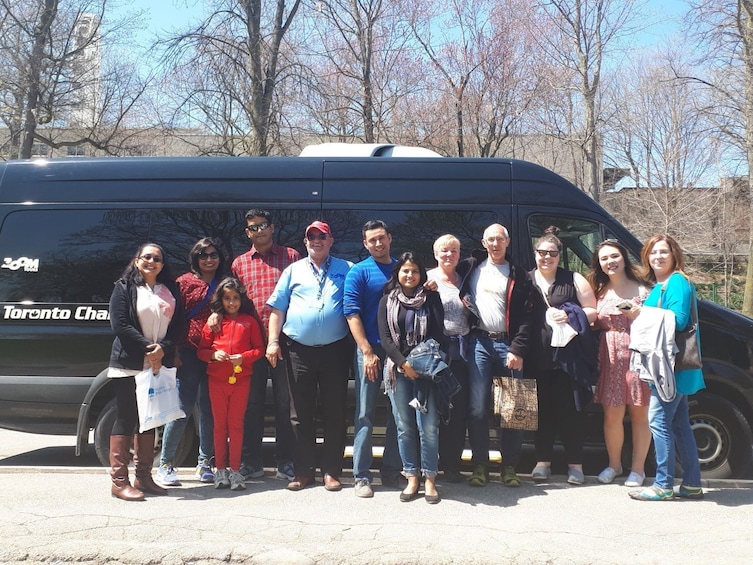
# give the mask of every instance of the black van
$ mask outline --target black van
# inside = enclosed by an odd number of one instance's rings
[[[112,285],[140,242],[153,241],[163,245],[177,274],[188,269],[186,258],[193,243],[202,236],[218,237],[230,258],[248,250],[248,241],[243,233],[245,211],[253,206],[271,209],[279,243],[301,249],[303,229],[315,218],[329,221],[335,240],[334,254],[357,262],[365,256],[360,228],[367,219],[381,218],[392,227],[394,252],[411,249],[431,259],[431,245],[437,236],[453,232],[461,241],[464,254],[477,247],[485,227],[496,221],[505,225],[513,236],[509,251],[518,263],[533,269],[533,242],[549,224],[559,226],[564,248],[562,266],[585,273],[595,246],[606,238],[617,238],[638,255],[641,243],[577,187],[543,167],[517,160],[408,157],[293,157],[285,158],[117,158],[41,160],[0,163],[0,427],[28,432],[77,435],[77,454],[86,448],[91,429],[99,458],[105,463],[115,408],[110,384],[105,376],[112,338],[107,307]],[[744,477],[753,469],[753,320],[704,300],[699,306],[707,389],[691,398],[691,415],[704,477]],[[590,430],[601,439],[601,419],[596,417]],[[187,441],[180,455],[188,455],[191,441]]]

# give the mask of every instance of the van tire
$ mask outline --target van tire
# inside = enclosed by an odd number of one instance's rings
[[[700,393],[690,398],[689,405],[690,422],[697,444],[703,479],[747,478],[753,467],[753,434],[747,421],[741,411],[731,402],[721,397],[708,393]]]
[[[116,399],[112,399],[106,405],[98,417],[94,430],[94,444],[97,457],[101,464],[106,467],[110,466],[109,459],[109,445],[110,437],[117,415]],[[175,466],[195,465],[198,448],[198,440],[192,414],[189,417],[185,431],[176,449]],[[163,427],[156,429],[155,452],[155,460],[158,464],[161,446]]]

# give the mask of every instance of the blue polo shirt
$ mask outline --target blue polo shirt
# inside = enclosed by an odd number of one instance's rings
[[[389,278],[397,260],[391,257],[389,264],[383,264],[376,261],[371,256],[352,267],[346,276],[344,292],[344,316],[359,315],[363,324],[368,341],[373,344],[380,343],[377,315],[379,303],[382,296],[384,287]]]
[[[348,333],[349,329],[343,313],[343,292],[345,277],[353,263],[348,261],[330,256],[331,260],[322,284],[313,270],[313,264],[308,257],[295,262],[284,269],[267,304],[271,307],[286,312],[286,318],[282,331],[293,340],[308,346],[319,346],[333,343],[345,337]]]

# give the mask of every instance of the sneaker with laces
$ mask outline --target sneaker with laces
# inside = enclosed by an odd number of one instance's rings
[[[165,486],[181,486],[181,483],[174,468],[171,463],[161,464],[157,470],[156,475],[156,480],[161,484]]]
[[[474,470],[474,471],[469,479],[470,486],[481,487],[485,486],[488,480],[488,476],[484,465],[477,465]]]
[[[206,483],[212,483],[214,480],[214,474],[211,466],[208,460],[203,460],[196,468],[195,475],[197,479],[201,482]]]
[[[695,500],[699,500],[704,498],[702,487],[690,487],[683,484],[674,487],[674,496],[681,498]]]
[[[514,467],[509,465],[503,467],[502,477],[504,485],[508,487],[518,487],[522,484],[518,476]]]
[[[251,479],[264,478],[264,470],[261,466],[259,468],[248,466],[244,462],[241,466],[239,471],[245,480]]]
[[[215,489],[222,489],[230,487],[231,485],[229,478],[228,469],[217,469],[214,480],[214,485]]]
[[[287,463],[280,464],[277,469],[276,476],[277,479],[293,481],[295,477],[294,467],[292,462],[285,462]]]
[[[613,468],[608,466],[598,475],[597,479],[600,483],[604,484],[608,484],[614,481],[616,477],[622,474],[622,468],[618,469]],[[640,484],[636,486],[641,486]]]
[[[370,484],[369,480],[365,478],[361,478],[355,480],[354,491],[356,496],[360,498],[369,498],[373,497],[373,491]]]
[[[642,490],[632,491],[628,495],[635,500],[650,501],[672,500],[674,496],[674,492],[673,489],[664,489],[655,485],[643,489]]]
[[[234,491],[246,489],[245,480],[243,476],[239,471],[235,471],[231,469],[229,473],[229,479],[230,489]]]

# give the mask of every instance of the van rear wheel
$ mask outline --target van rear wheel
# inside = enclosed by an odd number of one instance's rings
[[[94,429],[94,441],[95,451],[100,462],[105,467],[109,467],[109,445],[110,437],[117,415],[117,408],[115,398],[107,403],[97,419]],[[198,448],[198,441],[193,416],[189,415],[185,431],[177,447],[174,464],[178,466],[189,465],[195,465]],[[155,441],[155,463],[159,465],[159,458],[161,451],[163,426],[156,430]]]
[[[747,421],[741,411],[732,403],[722,397],[707,393],[699,393],[690,399],[689,409],[691,425],[697,445],[702,475],[704,479],[721,478],[746,478],[753,468],[753,435]]]

